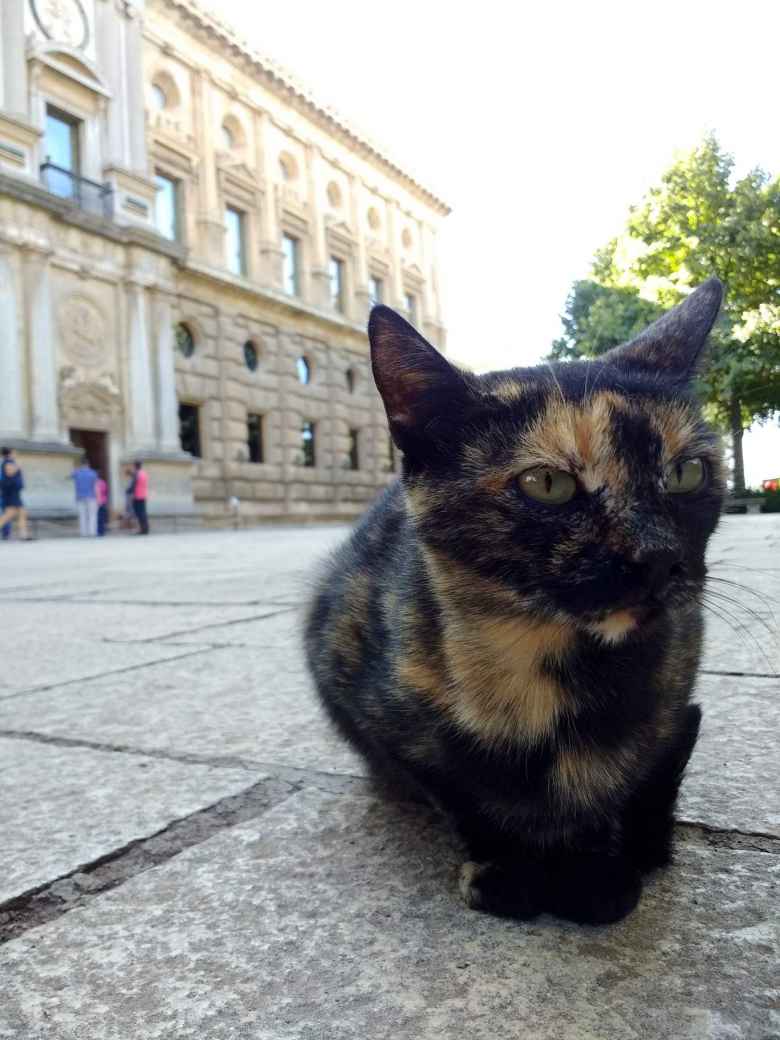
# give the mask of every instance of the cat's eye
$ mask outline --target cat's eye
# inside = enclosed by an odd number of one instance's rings
[[[698,490],[704,484],[706,476],[706,468],[704,462],[700,457],[684,460],[678,460],[667,466],[664,475],[664,484],[667,491],[672,494],[685,494]]]
[[[560,505],[572,499],[577,491],[577,485],[573,476],[567,472],[544,466],[538,466],[527,470],[518,476],[518,486],[525,495],[541,503],[552,505]]]

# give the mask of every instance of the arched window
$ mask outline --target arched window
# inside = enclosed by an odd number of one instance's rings
[[[195,339],[191,329],[186,323],[180,323],[175,326],[175,338],[176,346],[180,353],[186,358],[191,358],[195,351]]]
[[[222,146],[222,148],[228,151],[232,150],[235,146],[235,137],[233,132],[227,124],[222,124],[220,133]]]
[[[303,385],[308,385],[311,380],[311,366],[309,361],[305,356],[301,356],[296,361],[296,369],[299,381]]]
[[[349,393],[353,393],[355,389],[356,379],[354,369],[348,368],[345,374],[346,385]]]

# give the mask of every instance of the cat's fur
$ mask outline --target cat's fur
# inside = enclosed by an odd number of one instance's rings
[[[639,901],[642,874],[669,862],[674,805],[683,772],[697,738],[701,709],[689,702],[700,653],[705,548],[719,517],[724,487],[718,440],[703,421],[691,385],[704,343],[720,307],[722,288],[713,278],[632,342],[596,360],[477,375],[455,369],[391,309],[375,307],[369,326],[375,379],[386,406],[392,435],[404,454],[403,477],[388,487],[331,561],[310,607],[306,630],[307,656],[322,700],[339,729],[381,775],[401,775],[419,787],[451,818],[469,848],[460,888],[468,906],[528,919],[544,910],[580,922],[608,922],[627,914]],[[575,475],[579,492],[564,505],[550,506],[526,497],[517,487],[518,474],[540,463]],[[671,495],[664,486],[664,466],[693,456],[706,460],[706,483],[693,493]]]

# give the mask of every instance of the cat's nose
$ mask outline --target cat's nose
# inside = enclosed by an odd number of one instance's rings
[[[663,592],[674,578],[682,575],[682,562],[679,553],[671,549],[654,549],[639,554],[636,558],[642,583],[650,594],[657,595]]]

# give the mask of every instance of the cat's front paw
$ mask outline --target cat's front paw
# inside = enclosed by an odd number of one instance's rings
[[[522,919],[530,919],[541,913],[543,909],[538,880],[513,863],[491,862],[481,863],[466,861],[461,868],[459,886],[461,895],[468,907],[488,913]]]
[[[642,890],[642,882],[640,874],[636,867],[624,857],[594,856],[572,859],[563,870],[559,872],[551,887],[551,898],[549,909],[554,915],[583,924],[608,924],[616,922],[629,914],[637,906]]]

